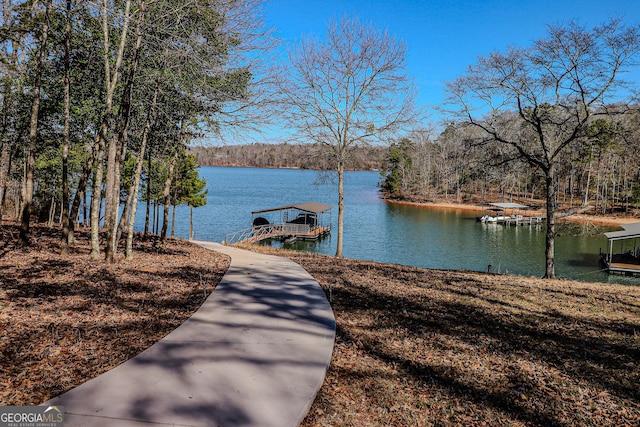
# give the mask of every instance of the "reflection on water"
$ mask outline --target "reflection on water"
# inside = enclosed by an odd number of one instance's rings
[[[386,203],[379,198],[377,188],[379,174],[375,172],[347,172],[345,180],[345,202],[344,253],[346,257],[440,269],[459,269],[487,271],[489,264],[494,272],[541,277],[544,273],[545,230],[543,226],[507,226],[476,222],[475,218],[480,212],[437,209]],[[337,192],[335,184],[317,185],[316,172],[303,170],[202,167],[200,174],[206,178],[209,192],[207,206],[194,210],[195,238],[203,240],[222,241],[225,235],[249,227],[252,219],[251,211],[294,203],[313,201],[337,206]],[[607,239],[600,233],[593,236],[574,236],[564,230],[556,240],[556,272],[558,276],[578,280],[632,283],[640,284],[640,279],[607,275],[599,270],[599,248],[606,248]],[[332,255],[336,252],[335,230],[330,237],[314,242],[296,242],[290,247]],[[176,222],[176,236],[188,237],[189,215],[187,207],[178,207]],[[137,227],[143,228],[144,209],[139,209]],[[334,231],[337,227],[337,207],[332,216]]]

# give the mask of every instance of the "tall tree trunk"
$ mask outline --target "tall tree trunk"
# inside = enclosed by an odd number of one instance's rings
[[[570,201],[570,205],[571,209],[573,207],[574,199],[574,190],[575,182],[574,184],[575,178],[575,169],[572,168],[569,179],[569,183]]]
[[[629,178],[628,174],[629,170],[627,163],[627,159],[625,156],[625,165],[623,175],[623,183],[624,199],[625,213],[629,213],[629,198],[630,200],[629,193],[630,189],[629,182]],[[0,209],[0,215],[1,213],[1,207]]]
[[[51,200],[49,209],[49,213],[47,225],[50,227],[54,226],[53,225],[55,216],[56,204],[55,198],[52,197]]]
[[[146,204],[145,224],[144,231],[144,237],[148,237],[150,221],[151,197],[151,181],[152,159],[151,150],[147,150],[149,151],[148,156],[148,171],[147,176],[146,199],[147,197]]]
[[[600,205],[601,183],[601,152],[598,156],[597,162],[596,177],[596,189],[595,210],[597,214],[598,212],[598,206]]]
[[[90,256],[94,259],[99,259],[100,255],[99,236],[100,226],[99,228],[102,194],[102,183],[105,146],[104,139],[98,136],[98,150],[95,159],[95,171],[91,199],[90,217],[91,231],[91,249]]]
[[[159,204],[154,201],[153,207],[154,213],[154,220],[153,233],[158,236],[159,212]]]
[[[619,184],[620,180],[618,175],[622,173],[622,167],[618,168],[618,163],[616,158],[613,158],[612,161],[614,165],[611,169],[611,213],[614,213],[617,203],[617,195],[619,192]],[[618,173],[619,168],[620,172]]]
[[[104,222],[107,229],[107,244],[105,250],[105,258],[108,263],[113,263],[117,247],[119,232],[119,224],[117,220],[120,203],[120,193],[121,171],[125,157],[127,144],[127,135],[131,109],[131,102],[134,82],[142,39],[142,23],[144,19],[145,2],[140,2],[136,31],[136,37],[133,52],[133,57],[130,63],[121,100],[118,130],[118,134],[111,139],[109,146],[109,153],[107,170],[110,184],[107,189],[107,200],[110,200],[110,209],[105,212],[109,220]],[[113,148],[114,154],[110,153]]]
[[[112,152],[112,143],[108,136],[113,114],[113,100],[116,86],[119,81],[120,72],[122,65],[129,27],[131,0],[126,0],[123,18],[123,24],[118,52],[112,73],[109,54],[110,48],[110,43],[108,19],[108,0],[102,0],[101,11],[103,38],[103,58],[105,73],[105,84],[106,90],[105,105],[100,130],[98,135],[100,146],[97,158],[97,168],[94,189],[101,190],[103,173],[102,169],[107,141],[109,141],[109,153],[107,167],[107,185],[112,187],[107,189],[105,204],[105,222],[113,220],[113,210],[118,208],[113,206],[112,199],[113,180],[108,175],[116,172],[115,159],[110,158],[118,151]],[[92,250],[90,255],[94,258],[99,258],[99,211],[95,212],[93,207],[101,205],[92,200],[91,229]],[[99,197],[101,202],[102,191],[92,194],[92,199]]]
[[[125,259],[133,259],[133,252],[132,245],[135,220],[137,208],[138,192],[142,173],[142,169],[144,162],[148,136],[155,111],[159,90],[159,84],[157,84],[151,105],[148,111],[143,132],[141,145],[137,160],[133,183],[130,189],[131,207],[127,231],[127,238],[125,250]],[[147,205],[147,221],[145,224],[145,234],[147,233],[148,227],[148,218],[149,214]]]
[[[174,153],[170,163],[166,181],[163,192],[164,209],[163,212],[163,221],[161,233],[161,240],[163,244],[165,243],[168,229],[168,214],[169,206],[171,201],[170,196],[171,188],[173,181],[175,170],[181,151],[186,133],[187,122],[184,118],[181,122],[181,127],[176,146],[174,148]]]
[[[73,220],[69,216],[69,203],[70,198],[69,191],[68,168],[68,157],[70,141],[70,61],[71,39],[71,0],[67,0],[66,5],[65,39],[64,68],[64,125],[63,136],[62,159],[62,210],[61,214],[62,232],[60,245],[62,254],[67,254],[69,241],[70,224]]]
[[[24,246],[29,245],[30,241],[30,220],[31,206],[33,201],[34,179],[35,162],[37,143],[37,131],[40,101],[41,83],[46,55],[49,24],[49,4],[45,2],[45,17],[42,29],[41,43],[34,81],[32,106],[30,122],[29,147],[26,165],[25,178],[25,191],[19,238],[19,245]]]
[[[193,240],[194,235],[193,220],[193,207],[190,203],[189,205],[190,214],[190,218],[189,225],[190,223],[189,234],[189,240]]]
[[[344,220],[344,162],[343,157],[341,154],[339,157],[337,170],[338,174],[338,224],[337,245],[336,252],[335,256],[339,258],[343,258],[343,242]]]
[[[14,151],[18,141],[23,138],[19,129],[17,137],[10,138],[8,134],[9,126],[9,120],[13,115],[11,107],[14,103],[14,93],[18,93],[22,92],[22,84],[17,87],[12,86],[15,82],[14,70],[17,70],[18,55],[15,46],[20,44],[19,40],[4,43],[4,57],[8,62],[3,70],[3,76],[6,82],[3,86],[2,101],[2,138],[0,141],[0,222],[2,221],[7,194],[7,186],[9,179]],[[13,6],[11,0],[3,0],[3,21],[6,27],[12,25]]]
[[[10,148],[9,143],[5,141],[0,149],[0,223],[2,220],[4,211],[5,201],[7,189],[7,184],[10,167]]]
[[[122,214],[119,219],[118,224],[115,242],[119,242],[122,236],[122,232],[126,229],[130,212],[132,201],[132,193],[128,192],[127,199],[124,206]]]
[[[107,157],[106,161],[105,186],[105,196],[104,227],[107,231],[107,242],[105,246],[105,257],[108,262],[113,262],[113,254],[111,251],[111,232],[114,227],[117,215],[118,208],[118,204],[115,197],[115,193],[119,191],[116,182],[116,177],[119,171],[117,170],[118,160],[118,144],[116,136],[112,136],[106,145],[106,151]]]
[[[78,217],[81,203],[82,203],[84,208],[83,217],[83,223],[86,225],[87,214],[86,209],[86,190],[94,165],[99,148],[99,143],[95,142],[87,159],[84,165],[71,206],[69,217],[69,223],[68,244],[70,245],[74,244],[75,239],[74,235],[75,229],[75,222]]]
[[[161,234],[161,240],[163,244],[166,243],[167,234],[168,230],[168,219],[170,203],[171,201],[170,192],[173,180],[175,169],[180,151],[179,147],[175,147],[175,152],[170,162],[167,177],[165,183],[163,194],[163,199],[164,203],[163,208],[163,220]],[[185,126],[186,122],[187,121],[183,121],[183,131]]]
[[[87,196],[86,191],[83,195],[82,199],[83,203],[83,226],[86,227],[89,225],[88,220],[87,222],[88,217],[87,212]]]
[[[547,189],[546,194],[546,210],[547,220],[546,241],[545,254],[546,266],[544,278],[555,278],[555,212],[556,195],[555,184],[555,168],[552,164],[546,172],[545,181]]]
[[[177,205],[173,203],[172,208],[171,229],[171,237],[175,237],[175,223],[176,211]]]
[[[129,197],[131,201],[127,226],[127,236],[125,248],[125,258],[129,260],[133,258],[133,240],[135,220],[137,209],[138,191],[141,178],[142,166],[144,162],[147,136],[144,131],[142,142],[136,164],[136,168],[133,183],[129,190]]]
[[[583,207],[588,205],[589,199],[589,193],[591,177],[592,163],[591,159],[589,161],[587,173],[587,178],[584,192],[583,203]],[[593,158],[593,147],[591,150],[591,158]]]

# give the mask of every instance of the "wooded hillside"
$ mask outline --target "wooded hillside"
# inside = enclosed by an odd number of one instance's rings
[[[198,164],[204,166],[235,166],[277,168],[293,168],[323,170],[335,169],[335,165],[330,152],[317,144],[277,144],[255,143],[256,144],[233,145],[210,147],[197,146],[189,148],[190,153],[196,156]],[[355,147],[348,161],[348,168],[355,170],[382,170],[384,160],[387,154],[387,147],[381,146]]]
[[[439,134],[417,132],[392,144],[389,148],[384,169],[387,173],[382,187],[389,197],[422,202],[446,199],[458,203],[473,201],[521,201],[533,199],[544,200],[544,177],[541,171],[520,160],[516,151],[496,141],[487,140],[480,130],[469,125],[452,123]],[[561,158],[554,181],[556,189],[556,205],[566,207],[590,206],[595,214],[605,214],[618,212],[631,213],[640,207],[640,153],[638,149],[640,138],[640,111],[629,110],[592,121],[585,135],[569,146],[565,155]]]

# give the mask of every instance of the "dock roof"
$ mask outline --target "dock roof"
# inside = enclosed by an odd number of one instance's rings
[[[604,235],[610,240],[615,240],[628,239],[638,237],[640,237],[640,222],[636,223],[626,224],[621,225],[623,230],[619,231],[609,232],[605,232]]]
[[[515,203],[489,203],[489,205],[503,209],[526,209],[529,207],[528,206]]]
[[[253,210],[252,214],[257,214],[276,211],[291,209],[296,209],[305,212],[316,213],[321,213],[329,210],[333,208],[333,206],[328,205],[316,202],[306,202],[300,203],[287,205],[279,207],[270,208],[254,211]]]

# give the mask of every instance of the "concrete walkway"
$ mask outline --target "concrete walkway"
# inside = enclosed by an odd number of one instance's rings
[[[287,259],[254,253],[213,243],[196,242],[202,246],[229,255],[231,259],[231,266],[213,293],[190,319],[159,342],[132,359],[44,404],[65,406],[65,427],[85,426],[244,426],[277,427],[296,426],[302,421],[323,381],[332,353],[335,334],[335,319],[323,291],[312,277],[298,265]]]

